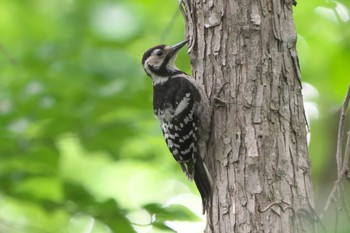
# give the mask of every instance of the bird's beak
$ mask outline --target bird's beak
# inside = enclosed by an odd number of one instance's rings
[[[172,57],[176,55],[177,53],[189,40],[188,39],[186,40],[181,42],[171,47],[169,52],[169,56]]]

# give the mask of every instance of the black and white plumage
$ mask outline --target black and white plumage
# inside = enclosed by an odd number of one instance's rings
[[[206,142],[208,139],[210,124],[210,111],[208,99],[201,85],[194,79],[178,69],[174,64],[178,50],[188,42],[185,41],[173,46],[159,45],[146,51],[142,59],[142,63],[147,75],[151,77],[154,91],[153,98],[153,103],[154,113],[158,119],[166,142],[169,149],[175,159],[180,165],[183,171],[190,180],[194,180],[202,198],[203,208],[203,213],[207,210],[211,199],[212,191],[212,180],[207,168],[203,160],[206,155]]]

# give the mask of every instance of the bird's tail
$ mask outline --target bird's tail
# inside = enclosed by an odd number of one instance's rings
[[[203,215],[207,211],[211,202],[212,196],[212,179],[210,174],[206,166],[203,161],[202,157],[198,154],[194,169],[194,180],[198,190],[199,190],[202,199],[203,211]]]

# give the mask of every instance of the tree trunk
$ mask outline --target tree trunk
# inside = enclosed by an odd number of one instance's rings
[[[191,59],[193,77],[202,81],[211,100],[217,97],[212,119],[211,138],[208,147],[209,168],[214,180],[214,191],[212,205],[208,212],[206,232],[224,233],[239,232],[245,233],[250,232],[315,232],[315,217],[313,207],[313,193],[311,181],[311,167],[308,152],[306,137],[307,132],[301,91],[300,72],[296,50],[296,33],[292,15],[292,0],[253,1],[249,0],[183,0],[182,9],[185,17],[187,36],[190,40],[189,49]]]

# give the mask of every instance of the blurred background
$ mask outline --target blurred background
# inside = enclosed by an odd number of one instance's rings
[[[175,0],[0,0],[0,233],[29,233],[54,232],[91,233],[168,232],[172,229],[178,232],[202,232],[205,220],[201,214],[201,201],[193,183],[189,183],[167,149],[152,110],[152,88],[150,79],[145,75],[140,62],[144,51],[159,43],[174,44],[184,39],[184,22]],[[294,9],[295,21],[298,33],[298,49],[304,89],[305,108],[311,129],[309,138],[316,206],[317,211],[321,210],[336,178],[335,147],[340,108],[350,81],[350,27],[349,14],[350,4],[348,0],[332,1],[317,0],[313,1],[299,1]],[[177,66],[190,73],[189,59],[184,48],[179,55]],[[347,229],[348,220],[344,219],[337,229]],[[325,221],[325,225],[334,223]]]

